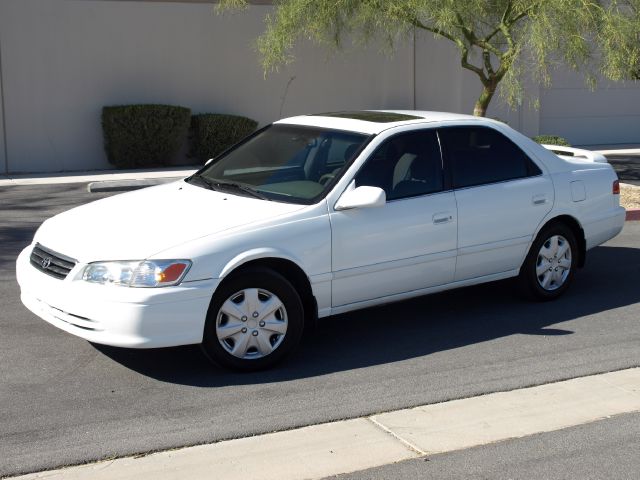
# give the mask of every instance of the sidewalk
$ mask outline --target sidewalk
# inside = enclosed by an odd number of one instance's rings
[[[358,471],[411,459],[420,458],[584,424],[621,414],[640,411],[640,367],[532,387],[428,405],[370,416],[204,445],[129,457],[15,477],[21,480],[49,479],[68,480],[136,480],[140,478],[163,480],[187,478],[236,480],[288,480],[319,479],[333,475]]]
[[[86,183],[106,181],[113,182],[143,180],[162,180],[183,178],[190,175],[197,170],[197,166],[186,166],[184,167],[173,167],[153,169],[119,170],[106,170],[64,173],[55,173],[33,174],[0,175],[0,187],[7,186],[76,183]]]

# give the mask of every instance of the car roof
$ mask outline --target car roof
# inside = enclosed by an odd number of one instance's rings
[[[368,134],[377,134],[390,128],[421,123],[466,120],[474,120],[479,121],[488,119],[455,113],[402,110],[363,110],[361,111],[348,111],[296,116],[280,120],[274,123],[279,124],[297,125],[327,128],[357,132]]]

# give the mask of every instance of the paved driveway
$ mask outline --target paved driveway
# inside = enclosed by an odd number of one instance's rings
[[[640,185],[640,156],[630,157],[632,156],[622,156],[608,155],[607,158],[616,171],[621,181],[629,184]]]
[[[595,249],[567,295],[554,303],[529,303],[515,296],[510,281],[454,291],[331,318],[322,323],[315,337],[307,341],[289,362],[272,371],[255,374],[238,374],[217,370],[204,363],[197,348],[186,347],[146,351],[125,350],[94,345],[53,328],[21,307],[12,264],[20,248],[27,244],[37,225],[50,214],[99,197],[85,192],[82,185],[12,187],[0,189],[0,439],[0,475],[37,470],[70,463],[236,437],[525,386],[640,365],[640,290],[636,284],[640,269],[640,222],[628,223],[622,235],[605,246]]]

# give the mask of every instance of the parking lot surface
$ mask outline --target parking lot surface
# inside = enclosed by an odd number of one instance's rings
[[[640,156],[607,155],[607,158],[616,171],[621,182],[636,185],[640,185]]]
[[[590,252],[585,269],[579,272],[568,295],[553,303],[531,303],[518,297],[509,281],[458,290],[330,318],[322,322],[317,331],[288,362],[273,370],[254,374],[239,374],[218,370],[206,364],[195,346],[156,350],[127,350],[94,345],[53,328],[21,307],[13,264],[20,249],[28,244],[37,226],[49,215],[109,194],[88,194],[85,185],[4,186],[0,191],[0,363],[0,476],[105,458],[238,437],[537,384],[640,365],[640,290],[636,284],[640,270],[640,222],[628,222],[621,236]]]

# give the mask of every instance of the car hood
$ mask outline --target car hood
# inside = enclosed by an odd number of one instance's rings
[[[33,239],[46,247],[84,263],[101,260],[134,260],[148,258],[164,250],[195,239],[278,217],[304,208],[304,206],[263,200],[210,190],[179,181],[110,197],[77,207],[53,217],[44,222]]]

